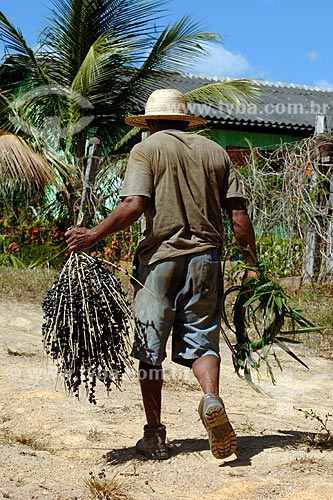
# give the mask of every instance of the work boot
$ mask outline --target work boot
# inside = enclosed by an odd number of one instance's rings
[[[220,397],[212,393],[208,393],[203,396],[199,405],[199,414],[208,434],[209,442],[211,451],[214,457],[218,459],[223,459],[233,454],[236,450],[237,445],[236,440],[236,436],[227,416],[224,405]]]
[[[146,424],[144,427],[144,434],[143,438],[139,440],[136,444],[135,449],[137,454],[144,456],[146,459],[161,460],[169,459],[170,455],[169,447],[166,443],[166,427],[162,425],[158,427],[150,427]]]

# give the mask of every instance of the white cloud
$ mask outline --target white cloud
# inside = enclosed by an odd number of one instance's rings
[[[313,50],[312,50],[308,52],[307,51],[306,57],[311,60],[313,61],[318,59],[320,56],[320,55],[317,51]]]
[[[215,76],[222,76],[239,77],[247,75],[252,71],[251,65],[243,55],[239,53],[235,53],[227,50],[221,45],[208,45],[207,50],[209,55],[202,60],[193,68],[191,68],[191,72]]]
[[[333,83],[330,82],[324,79],[319,79],[321,80],[317,80],[315,83],[316,86],[324,88],[333,88]]]

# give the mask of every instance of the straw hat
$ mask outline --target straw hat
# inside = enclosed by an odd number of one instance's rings
[[[189,128],[203,125],[207,123],[205,119],[195,116],[189,115],[185,98],[181,92],[175,89],[157,89],[149,97],[147,101],[144,115],[128,116],[125,120],[126,124],[137,127],[149,128],[147,122],[148,119],[171,120],[175,120],[187,122]]]

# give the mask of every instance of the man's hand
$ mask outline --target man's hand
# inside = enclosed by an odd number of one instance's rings
[[[110,235],[126,229],[136,221],[142,214],[148,205],[149,201],[148,197],[139,195],[135,196],[128,196],[122,200],[109,216],[93,228],[89,229],[84,227],[75,227],[68,230],[65,234],[66,241],[69,249],[72,252],[77,252],[94,245],[102,239]]]
[[[66,231],[65,236],[66,241],[68,248],[71,252],[77,252],[84,249],[88,248],[92,246],[96,243],[96,238],[94,230],[83,227],[74,227]]]
[[[258,277],[258,276],[257,272],[253,269],[246,269],[243,276],[243,280],[245,280],[247,278],[254,278],[254,279]]]
[[[242,285],[244,289],[243,294],[243,295],[246,301],[247,300],[253,295],[253,287],[255,279],[258,278],[258,274],[254,270],[250,269],[246,269],[243,276],[242,281]]]

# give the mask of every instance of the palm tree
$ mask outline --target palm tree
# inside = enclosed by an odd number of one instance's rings
[[[189,60],[193,63],[206,52],[205,44],[210,41],[221,42],[219,34],[204,32],[200,24],[186,16],[172,25],[162,26],[164,0],[53,0],[53,7],[48,24],[39,37],[37,50],[32,50],[27,44],[21,32],[0,12],[0,35],[5,43],[7,53],[15,56],[15,61],[8,59],[7,65],[14,66],[24,78],[15,89],[15,94],[11,98],[12,123],[16,132],[24,130],[38,140],[45,141],[55,149],[78,158],[84,157],[87,138],[95,135],[100,138],[105,152],[112,152],[128,129],[124,124],[125,113],[133,113],[147,98],[151,91],[161,84],[168,73],[189,67]],[[197,94],[191,93],[191,100],[219,98],[239,101],[254,96],[257,90],[252,82],[242,80],[213,85]]]
[[[117,154],[128,151],[135,141],[139,130],[128,128],[124,122],[125,114],[133,114],[143,105],[151,91],[162,86],[167,77],[195,63],[206,54],[208,42],[222,43],[221,36],[215,33],[206,32],[200,24],[187,16],[171,25],[163,26],[166,0],[54,0],[47,24],[40,35],[35,50],[29,47],[22,33],[0,11],[0,37],[5,44],[6,58],[0,70],[0,129],[20,137],[20,144],[26,146],[25,153],[41,153],[56,172],[57,180],[62,179],[67,188],[61,188],[63,196],[51,197],[53,202],[62,204],[62,210],[72,213],[74,207],[79,201],[87,139],[95,135],[100,139],[104,154]],[[247,80],[233,80],[207,86],[189,93],[188,100],[192,102],[206,102],[213,106],[221,101],[243,103],[258,96],[258,88],[254,82]],[[11,161],[11,178],[22,176],[26,170],[19,170],[17,162]],[[113,170],[115,182],[119,184],[118,165]],[[44,169],[47,164],[32,161],[36,168]],[[110,178],[110,163],[102,168]],[[102,196],[106,195],[105,189],[101,188]],[[106,186],[102,178],[101,185]],[[52,204],[50,211],[55,211]]]

